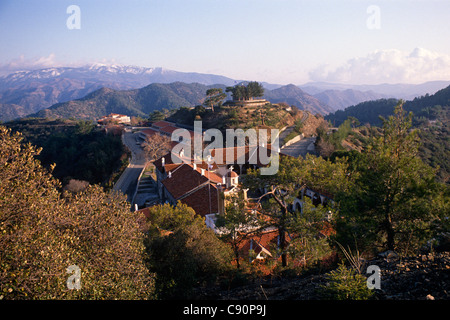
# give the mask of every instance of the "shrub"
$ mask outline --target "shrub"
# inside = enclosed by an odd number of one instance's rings
[[[144,299],[153,297],[153,275],[148,272],[145,263],[144,235],[140,230],[139,217],[129,214],[129,206],[124,196],[104,192],[98,185],[90,186],[85,190],[75,194],[68,192],[62,197],[58,190],[62,185],[33,157],[41,151],[31,145],[22,143],[23,137],[19,134],[11,134],[10,130],[0,126],[0,299]],[[67,270],[73,266],[77,266],[81,273],[80,289],[72,290],[67,284],[70,275]]]
[[[330,272],[327,276],[327,283],[321,287],[320,292],[324,299],[339,300],[367,300],[371,298],[373,293],[367,287],[367,281],[364,276],[355,272],[352,268],[347,268],[342,262],[337,269]]]

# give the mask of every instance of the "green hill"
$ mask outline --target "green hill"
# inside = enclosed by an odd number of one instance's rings
[[[204,128],[216,128],[221,130],[231,128],[239,128],[246,129],[264,126],[280,129],[284,127],[294,125],[295,121],[300,118],[303,111],[288,106],[284,104],[272,104],[268,102],[267,104],[262,106],[240,105],[227,105],[219,107],[215,107],[214,112],[203,107],[187,108],[181,108],[172,114],[167,120],[190,126],[193,125],[194,120],[201,120]]]
[[[47,109],[42,110],[32,116],[36,117],[55,118],[74,118],[90,120],[95,120],[105,115],[112,113],[117,113],[135,116],[147,117],[152,111],[159,110],[163,108],[171,109],[183,106],[192,106],[200,103],[203,98],[208,87],[200,84],[189,84],[178,82],[168,84],[159,84],[155,83],[140,89],[128,90],[115,90],[104,88],[98,90],[80,99],[75,100],[63,103],[58,103]]]

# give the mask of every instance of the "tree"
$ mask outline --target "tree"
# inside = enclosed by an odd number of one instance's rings
[[[242,192],[237,195],[232,196],[228,199],[228,205],[226,206],[225,213],[220,215],[217,215],[216,226],[221,232],[220,238],[231,245],[234,253],[237,268],[240,268],[240,255],[239,250],[240,244],[248,238],[248,236],[255,233],[259,230],[262,223],[255,214],[248,212],[247,203],[244,199]]]
[[[106,194],[99,186],[94,185],[77,194],[69,194],[65,196],[61,212],[54,223],[56,242],[65,244],[60,251],[60,255],[66,258],[66,262],[78,266],[81,270],[82,289],[72,296],[77,299],[145,299],[152,298],[154,293],[154,279],[146,265],[147,258],[144,243],[144,234],[141,229],[143,222],[140,216],[130,215],[129,204],[124,196],[112,192]],[[48,253],[54,255],[53,250],[49,249]],[[59,251],[57,246],[54,246],[55,251]],[[67,272],[64,276],[67,280]]]
[[[244,186],[252,190],[266,190],[260,197],[254,199],[261,206],[260,210],[262,214],[270,219],[265,227],[273,226],[277,228],[279,240],[279,250],[282,260],[282,267],[287,266],[287,245],[285,236],[290,222],[290,216],[289,207],[292,203],[295,196],[297,181],[296,174],[286,175],[286,167],[296,167],[297,159],[281,158],[279,169],[277,174],[264,176],[259,174],[259,172],[250,169],[243,182]]]
[[[150,136],[146,136],[145,140],[142,144],[145,153],[147,158],[151,161],[153,161],[160,158],[171,150],[172,146],[171,140],[169,137],[156,133]]]
[[[261,189],[265,190],[261,196],[255,199],[261,206],[261,213],[267,217],[269,222],[266,226],[273,226],[278,229],[279,243],[279,251],[281,255],[283,267],[287,265],[287,251],[286,232],[292,231],[296,222],[296,216],[293,214],[292,209],[295,198],[300,196],[300,191],[307,186],[314,189],[326,191],[332,194],[336,194],[347,191],[351,184],[352,178],[348,173],[348,166],[345,158],[332,162],[309,154],[304,158],[280,157],[280,163],[278,172],[274,175],[260,175],[258,171],[250,170],[249,171],[243,182],[244,186],[252,190]]]
[[[206,226],[203,219],[195,213],[193,209],[179,202],[175,208],[171,204],[149,207],[146,244],[150,259],[149,264],[150,270],[156,273],[156,292],[159,298],[163,299],[174,298],[187,298],[195,285],[215,280],[220,275],[229,270],[231,257],[231,253],[228,247],[216,237],[213,231]]]
[[[154,122],[164,120],[166,118],[166,114],[159,110],[154,110],[156,111],[151,112],[149,116],[149,120]]]
[[[246,88],[247,88],[248,95],[248,99],[251,99],[255,97],[262,97],[264,94],[264,89],[262,85],[262,84],[252,81],[254,82],[249,82],[249,83]]]
[[[226,97],[226,95],[221,88],[211,88],[206,91],[206,98],[204,103],[211,108],[211,109],[214,113],[214,106],[220,104]]]
[[[298,259],[301,265],[305,267],[319,261],[332,252],[329,243],[328,233],[331,233],[331,225],[328,221],[330,217],[331,207],[320,205],[314,206],[309,198],[305,198],[302,205],[302,210],[294,212],[293,215],[292,223],[289,227],[289,231],[293,238],[289,247],[289,255],[294,258]]]
[[[238,101],[244,101],[249,100],[255,97],[262,97],[264,94],[264,90],[263,85],[257,82],[249,82],[246,86],[242,84],[237,85],[233,87],[228,87],[226,88],[226,92],[231,92],[232,94],[233,100]]]
[[[6,128],[0,126],[0,248],[0,292],[4,299],[136,299],[151,298],[153,291],[153,278],[145,265],[144,236],[140,229],[138,217],[131,215],[125,197],[110,193],[106,193],[98,186],[92,186],[77,194],[68,193],[61,195],[58,190],[62,185],[34,158],[41,151],[31,145],[22,143],[23,137],[19,134],[12,134]],[[77,266],[81,271],[81,288],[77,290],[69,290],[67,283],[69,276],[67,269],[72,266]]]
[[[357,239],[360,248],[370,248],[374,251],[378,249],[400,250],[406,253],[410,249],[417,247],[430,235],[432,224],[443,218],[442,207],[438,208],[437,204],[442,202],[443,193],[435,179],[435,171],[423,163],[418,156],[418,148],[419,144],[416,131],[411,129],[412,114],[405,115],[403,108],[403,101],[400,101],[395,108],[393,116],[383,120],[383,134],[379,137],[373,138],[357,170],[359,175],[351,191],[340,199],[340,211],[342,219],[337,222],[338,234],[341,234],[341,241],[350,244]]]
[[[352,116],[350,116],[349,115],[348,120],[350,120],[352,127],[355,128],[359,125],[360,125],[360,121],[356,118]]]

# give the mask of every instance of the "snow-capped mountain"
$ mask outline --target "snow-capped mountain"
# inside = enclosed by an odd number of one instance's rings
[[[80,98],[100,88],[105,87],[116,90],[135,89],[141,88],[152,83],[170,83],[174,82],[197,83],[205,85],[219,84],[234,85],[234,80],[223,76],[208,74],[179,72],[161,68],[152,68],[133,66],[96,64],[79,67],[55,67],[36,70],[15,72],[0,78],[0,104],[5,108],[16,108],[21,105],[20,110],[0,113],[0,121],[6,121],[12,118],[5,114],[12,114],[19,117],[36,112],[55,104]]]
[[[55,79],[86,80],[109,81],[123,85],[127,87],[141,87],[155,82],[166,83],[180,81],[188,83],[197,83],[209,85],[218,83],[228,85],[235,84],[234,80],[223,76],[208,74],[180,72],[166,69],[160,67],[152,68],[134,66],[114,65],[98,64],[87,65],[82,67],[57,67],[26,71],[19,71],[0,78],[0,90],[8,86],[17,84],[21,84],[36,80],[39,82],[44,82]]]

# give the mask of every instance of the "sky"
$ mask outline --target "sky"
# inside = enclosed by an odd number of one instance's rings
[[[185,72],[213,73],[239,80],[251,80],[282,84],[303,84],[316,81],[355,84],[404,83],[420,83],[436,80],[450,80],[450,0],[245,0],[27,0],[0,0],[0,74],[23,70],[61,66],[78,66],[96,63],[158,67]],[[78,10],[71,10],[74,4]]]

